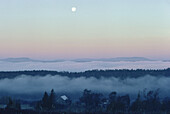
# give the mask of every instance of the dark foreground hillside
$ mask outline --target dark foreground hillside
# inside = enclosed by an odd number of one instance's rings
[[[160,100],[159,95],[159,90],[151,91],[147,91],[145,90],[141,92],[139,92],[135,100],[131,101],[131,100],[128,94],[124,95],[119,95],[114,91],[110,93],[108,97],[104,97],[101,93],[94,93],[90,90],[85,89],[81,96],[80,96],[79,100],[75,101],[73,101],[68,97],[66,96],[56,97],[56,94],[52,88],[50,95],[46,91],[44,94],[41,100],[37,101],[34,102],[36,103],[30,104],[32,103],[28,104],[33,107],[32,109],[26,108],[22,109],[21,105],[22,105],[21,101],[14,100],[9,97],[8,101],[5,107],[4,108],[0,108],[0,114],[169,114],[170,112],[170,100],[169,98],[165,98],[162,100]]]

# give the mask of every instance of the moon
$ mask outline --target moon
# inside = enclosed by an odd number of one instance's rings
[[[76,12],[77,8],[76,7],[72,7],[72,12]]]

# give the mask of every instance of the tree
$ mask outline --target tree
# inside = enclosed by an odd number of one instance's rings
[[[80,99],[80,102],[85,104],[86,111],[93,111],[91,110],[96,111],[98,111],[96,110],[101,108],[99,106],[102,102],[102,94],[98,93],[92,93],[91,90],[89,90],[85,89],[83,93],[83,95]]]
[[[7,104],[6,109],[9,109],[14,108],[14,104],[11,98],[9,98],[9,100]]]
[[[139,91],[137,98],[132,104],[130,108],[131,111],[137,111],[142,112],[143,108],[143,104],[141,98],[140,92]]]
[[[42,106],[41,101],[38,101],[36,104],[35,109],[38,110],[42,110]]]
[[[10,109],[15,110],[21,110],[21,108],[20,103],[13,101],[10,97],[6,107],[7,110],[12,110]]]
[[[130,103],[130,99],[129,95],[123,95],[125,96],[120,96],[117,98],[116,109],[116,110],[126,112],[128,111]]]
[[[147,111],[158,111],[156,112],[160,111],[161,107],[161,105],[159,97],[159,89],[158,89],[154,91],[150,91],[146,93],[144,91],[144,96],[145,100],[143,101],[144,109]]]
[[[91,91],[92,90],[89,90],[85,89],[83,93],[83,95],[80,99],[80,102],[84,103],[86,107],[90,105],[91,104],[92,104]]]
[[[107,108],[108,111],[111,112],[115,112],[116,108],[117,97],[117,93],[115,92],[111,92],[109,95],[109,104]]]
[[[56,107],[56,97],[53,89],[52,88],[51,93],[49,97],[49,106],[50,110],[57,108]]]
[[[161,110],[164,111],[170,112],[170,98],[167,97],[163,99],[165,100],[162,101],[162,105]]]
[[[121,111],[126,112],[127,112],[129,108],[130,103],[130,99],[129,95],[122,96],[118,96],[117,98],[116,93],[117,92],[113,92],[109,94],[109,103],[107,108],[108,112],[114,113],[117,112],[123,112]]]
[[[43,110],[49,110],[49,97],[47,92],[45,92],[43,97],[42,100],[42,104],[41,105]]]
[[[50,95],[50,97],[47,92],[45,92],[43,97],[41,101],[37,102],[35,109],[39,110],[43,109],[44,110],[52,110],[56,108],[56,102],[55,97],[56,97],[53,89],[52,88]]]

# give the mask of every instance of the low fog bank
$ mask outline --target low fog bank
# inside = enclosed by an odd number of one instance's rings
[[[4,79],[0,80],[0,93],[17,94],[35,95],[38,94],[42,93],[45,91],[49,91],[53,88],[57,94],[64,93],[70,94],[81,93],[85,89],[89,89],[95,92],[100,92],[106,94],[111,93],[109,92],[115,91],[119,94],[125,94],[136,95],[139,91],[143,91],[146,87],[149,90],[155,90],[159,88],[160,90],[160,94],[163,98],[170,95],[169,91],[170,91],[169,85],[170,87],[170,78],[166,77],[159,77],[149,76],[149,75],[138,78],[128,78],[124,80],[117,78],[111,77],[113,78],[103,78],[97,79],[93,77],[89,78],[82,77],[76,78],[71,78],[64,76],[57,76],[59,75],[54,76],[48,75],[43,77],[37,76],[34,77],[30,76],[23,75],[17,77],[13,79]]]
[[[166,69],[170,67],[170,63],[169,62],[155,61],[146,61],[128,62],[121,61],[119,62],[105,62],[101,61],[83,62],[77,62],[69,61],[49,63],[33,62],[20,62],[22,63],[15,62],[17,63],[9,62],[4,62],[0,61],[0,71],[16,71],[33,70],[45,70],[64,71],[77,72],[89,70],[96,69],[104,69],[102,70],[109,69]]]

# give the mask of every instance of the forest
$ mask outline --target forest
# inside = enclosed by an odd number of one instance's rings
[[[92,70],[81,72],[74,72],[60,71],[62,72],[54,71],[39,70],[31,71],[1,71],[0,74],[0,79],[9,78],[14,78],[21,75],[39,76],[43,76],[50,75],[54,76],[57,75],[64,76],[68,76],[69,78],[86,77],[86,78],[93,77],[97,78],[106,77],[106,78],[113,77],[124,79],[127,78],[136,78],[141,77],[147,75],[157,76],[161,76],[170,77],[170,68],[166,69],[158,70],[152,70],[138,69],[134,70],[134,69],[129,70],[127,69],[106,70]]]
[[[146,91],[148,90],[139,91],[135,100],[131,100],[128,94],[124,95],[119,95],[114,91],[110,93],[107,97],[103,96],[102,93],[97,93],[93,92],[90,90],[85,89],[80,97],[78,101],[72,101],[69,97],[64,95],[64,96],[57,97],[57,93],[52,89],[50,93],[44,92],[44,94],[41,100],[33,102],[29,104],[34,108],[31,109],[27,108],[28,109],[22,109],[21,106],[23,102],[21,104],[21,101],[12,99],[13,98],[9,97],[7,103],[4,108],[0,109],[1,114],[35,114],[56,114],[61,113],[61,114],[65,113],[80,114],[80,113],[85,114],[89,114],[87,113],[94,114],[145,114],[169,114],[170,112],[170,98],[168,98],[160,99],[159,94],[159,89],[158,89],[154,91]]]

